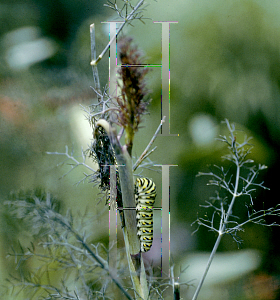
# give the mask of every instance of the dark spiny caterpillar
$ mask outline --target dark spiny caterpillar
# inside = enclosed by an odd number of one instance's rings
[[[155,183],[151,180],[147,178],[136,178],[135,187],[135,195],[137,219],[137,225],[138,231],[137,233],[139,237],[141,245],[141,252],[145,252],[149,251],[152,245],[153,237],[153,206],[155,201],[156,195],[156,187]]]

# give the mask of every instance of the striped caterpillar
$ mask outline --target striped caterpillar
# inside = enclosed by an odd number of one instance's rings
[[[155,183],[151,180],[147,178],[137,178],[135,184],[135,193],[137,226],[138,230],[137,234],[139,237],[141,245],[141,252],[145,252],[149,251],[152,245],[153,237],[153,206],[155,201],[156,195],[156,188]]]

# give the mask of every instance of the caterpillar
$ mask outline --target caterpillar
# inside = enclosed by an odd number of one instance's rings
[[[152,245],[153,237],[153,206],[155,201],[156,195],[156,187],[155,183],[151,180],[147,178],[136,178],[135,187],[136,214],[137,222],[137,227],[138,229],[137,234],[140,240],[141,252],[145,252],[149,251]]]

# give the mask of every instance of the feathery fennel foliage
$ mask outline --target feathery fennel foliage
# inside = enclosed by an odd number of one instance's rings
[[[257,188],[268,189],[263,182],[258,182],[258,174],[267,167],[264,165],[253,165],[254,161],[247,156],[251,153],[253,145],[249,143],[250,139],[245,135],[244,140],[240,142],[236,137],[236,129],[234,124],[230,124],[226,118],[225,123],[229,132],[229,136],[221,136],[217,139],[227,145],[228,153],[222,158],[230,163],[231,167],[227,170],[222,166],[214,166],[214,170],[208,173],[199,173],[198,176],[210,176],[208,185],[217,187],[215,196],[210,198],[203,207],[210,211],[209,216],[206,212],[203,217],[198,217],[192,225],[197,225],[195,232],[202,226],[217,234],[217,238],[211,253],[203,275],[199,283],[192,299],[196,300],[221,240],[224,235],[231,235],[239,246],[242,242],[241,238],[238,236],[238,232],[244,231],[244,226],[249,223],[253,223],[268,226],[280,226],[276,223],[266,223],[265,218],[269,216],[280,216],[280,207],[278,206],[260,210],[255,210],[253,194]],[[243,220],[233,213],[236,206],[245,206],[248,208],[247,218]]]

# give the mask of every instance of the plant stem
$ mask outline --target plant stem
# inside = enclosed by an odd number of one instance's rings
[[[209,269],[215,254],[217,250],[222,237],[222,233],[220,233],[216,241],[211,253],[208,261],[204,272],[202,277],[200,281],[193,297],[192,300],[196,300],[200,291],[201,288],[203,284]]]
[[[91,48],[91,61],[95,61],[96,59],[96,50],[95,33],[95,26],[96,25],[92,24],[90,26],[90,30]],[[95,87],[95,88],[97,91],[98,92],[97,95],[100,101],[100,97],[99,95],[101,90],[100,87],[100,83],[97,66],[96,64],[92,66],[93,76]]]
[[[162,126],[162,125],[165,121],[166,116],[163,116],[163,120],[162,118],[161,122],[152,138],[146,148],[138,159],[136,163],[135,163],[133,167],[133,170],[134,172],[141,163],[147,156],[149,150],[151,146],[155,140]]]
[[[140,242],[137,233],[136,215],[135,204],[134,188],[131,158],[126,149],[120,145],[117,135],[115,131],[106,120],[100,119],[96,124],[95,132],[97,132],[97,127],[100,126],[104,129],[110,138],[111,143],[114,149],[115,155],[118,165],[118,169],[121,187],[125,221],[125,226],[123,229],[125,244],[131,279],[133,284],[136,299],[138,300],[143,299],[148,300],[148,288],[145,271],[140,250]],[[135,209],[124,209],[127,208],[134,208]],[[140,276],[138,275],[140,270]]]
[[[121,31],[126,23],[127,23],[131,20],[132,20],[134,14],[137,10],[144,2],[144,0],[140,0],[131,12],[127,17],[125,20],[121,25],[116,34],[110,41],[99,56],[98,57],[97,59],[93,59],[90,64],[93,66],[96,66],[97,64],[103,57],[108,50],[112,42],[116,39],[118,35]]]
[[[128,263],[129,267],[130,275],[132,282],[135,295],[135,299],[139,300],[146,299],[144,300],[149,300],[148,294],[148,289],[146,275],[141,252],[140,254],[139,252],[139,257],[138,257],[141,261],[139,268],[141,268],[140,270],[136,270],[135,262],[132,261],[132,257],[130,253],[129,245],[129,241],[127,233],[126,227],[124,227],[123,230],[126,251]],[[140,272],[140,278],[138,275]]]
[[[235,186],[233,196],[227,212],[225,216],[225,218],[219,231],[219,234],[211,253],[204,272],[202,277],[198,285],[192,300],[196,300],[203,284],[209,269],[217,250],[223,235],[225,234],[225,231],[228,219],[232,212],[232,208],[234,204],[235,200],[237,196],[238,186],[240,174],[240,168],[237,157],[236,156],[237,161],[236,159],[237,168],[236,173]],[[223,218],[223,216],[220,217]]]

